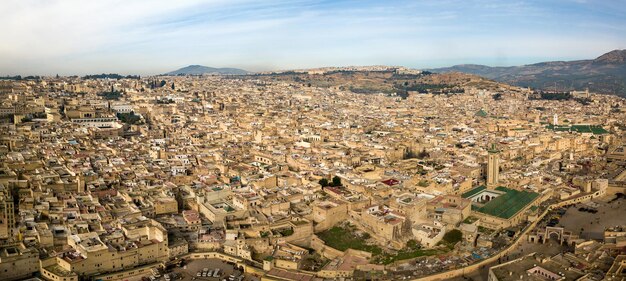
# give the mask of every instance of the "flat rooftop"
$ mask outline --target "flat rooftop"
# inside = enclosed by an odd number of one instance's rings
[[[558,260],[549,260],[542,262],[533,256],[529,255],[505,264],[491,268],[491,270],[500,281],[525,280],[538,280],[536,281],[555,280],[548,278],[552,276],[558,278],[559,275],[564,280],[577,280],[584,275],[574,270],[568,270],[569,264],[557,261]]]

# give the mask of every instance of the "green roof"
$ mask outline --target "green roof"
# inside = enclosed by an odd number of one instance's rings
[[[602,127],[603,126],[595,125],[549,125],[545,128],[550,129],[556,131],[572,131],[582,133],[592,133],[596,135],[605,134],[609,132]]]
[[[472,206],[472,210],[486,214],[506,219],[510,218],[536,199],[540,195],[537,193],[506,188],[500,186],[495,189],[499,191],[505,192],[505,194],[501,195],[490,201],[481,207]]]
[[[488,114],[482,109],[481,109],[475,113],[475,116],[484,117],[486,117]]]
[[[483,190],[487,188],[485,187],[487,186],[481,185],[462,194],[461,197],[466,198],[468,198],[476,194],[477,194]]]

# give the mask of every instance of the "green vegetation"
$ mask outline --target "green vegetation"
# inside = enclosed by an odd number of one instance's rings
[[[116,115],[118,119],[122,122],[126,124],[130,124],[131,125],[139,123],[141,121],[141,117],[139,115],[135,115],[134,112],[129,112],[131,113],[117,113]]]
[[[0,77],[0,80],[18,80],[16,81],[23,80],[39,80],[42,78],[39,76],[28,76],[22,77],[21,75],[17,75],[15,76],[4,76]]]
[[[454,230],[449,231],[444,235],[443,240],[445,243],[454,245],[462,240],[462,233],[461,231],[457,229],[452,229]]]
[[[423,187],[428,187],[429,185],[429,181],[427,180],[421,180],[418,182],[418,186]]]
[[[112,73],[108,74],[102,73],[103,74],[87,75],[82,78],[85,79],[115,79],[117,80],[125,78],[128,79],[140,79],[140,75],[129,75],[125,76],[118,74]]]
[[[328,245],[328,246],[341,251],[344,251],[348,249],[352,249],[370,252],[374,255],[379,255],[382,253],[382,249],[376,245],[370,245],[366,243],[366,239],[354,233],[354,227],[335,226],[325,231],[319,233],[316,235]]]
[[[329,183],[328,179],[324,178],[321,179],[317,182],[323,187],[325,187],[329,185]]]
[[[397,261],[416,258],[423,256],[429,256],[441,253],[441,251],[436,249],[421,249],[421,246],[418,245],[411,247],[408,244],[407,247],[401,250],[394,254],[385,253],[381,255],[374,258],[375,263],[383,264],[387,265]]]
[[[159,99],[155,102],[158,104],[170,104],[175,103],[175,101],[171,99]]]
[[[424,175],[428,174],[428,171],[425,170],[423,166],[419,165],[420,166],[417,166],[418,171],[417,173],[423,176]]]
[[[404,153],[403,158],[404,159],[424,159],[430,157],[430,154],[424,149],[423,148],[420,152],[416,153],[412,150],[408,150]]]
[[[430,154],[425,150],[427,149],[422,149],[422,150],[419,154],[418,152],[417,158],[420,159],[424,159],[430,157]]]
[[[338,176],[334,176],[336,177],[333,177],[331,185],[334,186],[340,186],[342,185],[341,180]]]
[[[480,233],[484,233],[488,235],[492,234],[495,231],[493,230],[482,226],[478,226],[478,230]]]
[[[468,217],[464,219],[463,223],[470,224],[471,224],[478,220],[478,218],[472,216],[468,216]]]
[[[460,93],[464,92],[464,89],[457,87],[453,85],[443,84],[433,84],[419,83],[413,82],[411,83],[407,82],[398,84],[394,84],[394,88],[399,92],[403,92],[414,91],[421,93],[436,93],[440,94],[455,93]]]
[[[568,92],[534,92],[532,96],[528,99],[535,100],[540,100],[538,99],[545,100],[568,100],[572,98],[572,95]]]
[[[355,227],[353,226],[335,226],[335,227],[317,234],[317,236],[325,242],[327,246],[343,251],[350,249],[360,250],[372,253],[372,262],[380,264],[389,264],[397,261],[438,254],[446,252],[445,250],[437,249],[422,249],[418,242],[414,240],[409,240],[406,247],[399,251],[395,252],[384,252],[379,246],[367,244],[365,241],[371,237],[367,232],[360,236],[354,233]]]
[[[337,187],[342,186],[341,180],[342,179],[337,176],[334,176],[331,182],[327,181],[329,180],[325,178],[320,179],[318,182],[322,187],[328,187],[326,186]]]
[[[109,100],[120,100],[118,99],[122,96],[122,92],[114,90],[111,90],[111,91],[100,93],[99,96],[102,96],[104,99]]]
[[[603,126],[595,125],[549,125],[545,127],[550,130],[559,131],[567,131],[583,133],[591,133],[595,135],[607,134],[609,132],[602,127]]]

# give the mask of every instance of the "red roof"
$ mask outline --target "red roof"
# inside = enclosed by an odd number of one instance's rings
[[[391,178],[393,179],[389,179],[381,182],[389,186],[393,186],[399,184],[399,181],[395,179]]]

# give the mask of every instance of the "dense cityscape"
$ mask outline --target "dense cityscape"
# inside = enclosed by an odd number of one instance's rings
[[[612,281],[626,281],[626,34],[625,0],[382,0],[86,0],[1,0],[0,9],[0,281]]]
[[[316,87],[307,82],[293,83],[287,74],[229,76],[81,77],[47,77],[2,81],[1,170],[0,275],[7,281],[35,276],[53,281],[162,279],[233,280],[397,280],[404,279],[443,280],[477,278],[487,272],[490,281],[548,276],[552,280],[621,280],[626,236],[624,193],[626,188],[625,99],[582,91],[567,93],[572,99],[554,100],[539,97],[530,89],[488,82],[485,87],[455,85],[456,93],[441,93],[438,86],[423,92],[409,91],[402,97],[395,94],[362,94],[331,87]],[[404,68],[349,68],[352,74],[407,74]],[[338,70],[316,70],[305,73],[313,81]],[[413,72],[414,77],[439,75]]]

